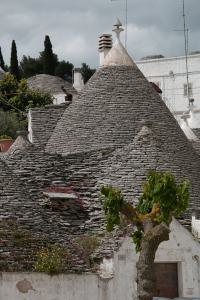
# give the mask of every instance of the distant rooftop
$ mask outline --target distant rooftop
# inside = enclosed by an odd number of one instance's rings
[[[28,78],[28,85],[30,89],[35,89],[33,90],[39,89],[39,90],[53,94],[63,94],[63,87],[68,93],[72,94],[76,94],[77,93],[75,89],[73,88],[72,84],[63,79],[59,77],[46,74],[39,74]]]
[[[155,59],[163,58],[166,57],[161,54],[158,54],[154,55],[149,55],[141,58],[141,60],[144,60]]]

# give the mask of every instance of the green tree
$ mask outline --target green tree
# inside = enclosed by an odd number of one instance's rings
[[[81,73],[83,77],[84,83],[86,83],[91,77],[95,72],[96,71],[95,69],[91,69],[86,63],[82,63],[81,69]]]
[[[66,62],[63,60],[59,62],[55,70],[55,75],[60,77],[68,81],[68,82],[72,82],[72,76],[73,68],[74,68],[73,64],[68,61]]]
[[[24,121],[20,121],[20,120],[17,114],[13,112],[6,112],[2,110],[0,110],[0,136],[6,135],[12,137],[14,140],[17,136],[17,131],[26,129],[26,122]]]
[[[150,171],[147,177],[147,181],[143,185],[143,192],[138,204],[135,206],[124,200],[124,198],[120,190],[110,186],[101,188],[101,193],[103,200],[107,223],[107,230],[112,231],[115,225],[120,225],[122,220],[135,227],[134,228],[132,234],[133,241],[136,246],[136,251],[140,253],[137,265],[138,300],[153,300],[155,284],[154,269],[153,269],[156,251],[161,242],[168,240],[170,231],[169,226],[172,220],[172,217],[177,217],[186,210],[188,204],[189,192],[189,184],[187,180],[183,180],[179,183],[177,183],[175,178],[170,172],[164,172]]]
[[[48,35],[45,36],[44,47],[44,51],[40,53],[40,58],[43,64],[43,72],[44,74],[55,75],[55,69],[58,63],[58,59],[56,54],[53,53],[52,46],[50,39]]]
[[[33,58],[29,56],[28,57],[24,55],[20,63],[20,66],[22,71],[22,75],[24,78],[28,78],[35,75],[44,73],[43,72],[43,64],[40,58]]]
[[[24,116],[29,108],[40,107],[53,103],[53,97],[49,94],[38,91],[30,90],[25,79],[22,79],[18,82],[15,76],[9,73],[6,73],[3,80],[0,81],[0,108],[6,111],[13,111],[18,114]]]
[[[0,66],[5,72],[6,68],[5,70],[5,65],[2,53],[1,48],[0,46]]]
[[[48,93],[42,92],[38,90],[32,90],[28,89],[27,81],[23,78],[19,83],[16,95],[9,99],[8,104],[12,107],[22,111],[27,112],[29,108],[40,107],[53,103],[53,97]]]
[[[17,53],[17,49],[15,41],[14,40],[12,41],[11,52],[10,69],[10,73],[14,75],[17,79],[18,81],[20,77],[20,75],[18,63]]]

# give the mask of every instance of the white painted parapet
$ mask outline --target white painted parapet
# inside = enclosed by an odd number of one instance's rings
[[[194,236],[196,238],[200,240],[200,220],[196,218],[196,216],[197,215],[193,214],[192,219],[192,233]]]

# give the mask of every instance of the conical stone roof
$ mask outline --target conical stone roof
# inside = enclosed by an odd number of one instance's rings
[[[47,144],[46,151],[55,153],[54,152],[65,155],[69,153],[82,152],[111,147],[121,147],[133,140],[134,136],[139,130],[142,120],[147,120],[153,122],[154,131],[167,145],[172,144],[177,147],[187,142],[187,139],[174,118],[160,97],[152,87],[137,67],[135,66],[108,66],[98,69],[79,96],[74,101],[65,111],[61,119],[56,126],[52,135]]]
[[[200,193],[199,177],[200,163],[199,156],[196,152],[173,116],[161,98],[144,76],[135,64],[131,65],[123,65],[109,65],[99,68],[79,95],[65,111],[62,117],[55,128],[53,133],[46,146],[46,151],[52,153],[58,153],[62,155],[66,155],[70,153],[78,153],[110,148],[120,148],[130,144],[141,129],[141,124],[150,125],[156,137],[160,140],[165,154],[181,171],[191,181],[191,199],[193,207],[200,206],[199,192]],[[162,159],[159,162],[160,166],[163,164]],[[121,61],[121,53],[118,61]],[[149,160],[148,155],[145,159]]]

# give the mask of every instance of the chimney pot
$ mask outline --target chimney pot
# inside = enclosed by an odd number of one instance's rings
[[[108,53],[112,47],[112,35],[110,34],[101,34],[103,35],[99,36],[98,44],[98,48],[100,57],[100,66],[102,66],[105,58]]]

